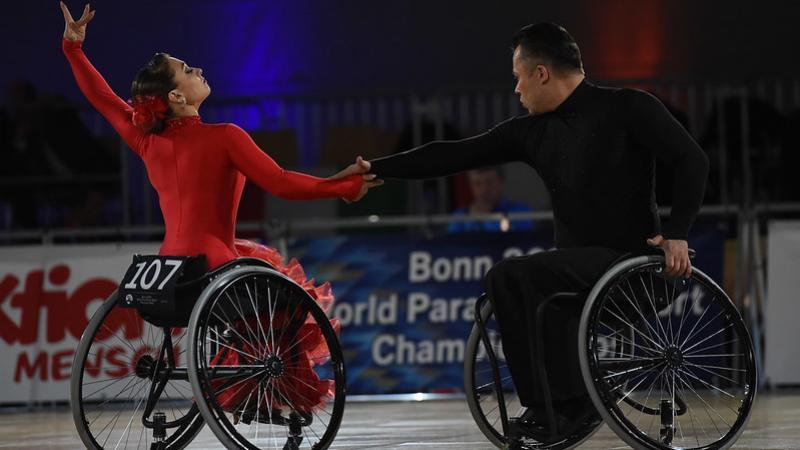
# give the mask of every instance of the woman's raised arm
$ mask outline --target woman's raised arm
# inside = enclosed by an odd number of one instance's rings
[[[62,49],[70,64],[78,85],[82,92],[93,106],[107,119],[128,145],[136,152],[140,154],[140,145],[145,133],[132,123],[132,108],[125,101],[118,97],[100,74],[89,61],[81,48],[86,35],[86,25],[95,17],[95,11],[90,9],[88,3],[84,9],[81,18],[75,22],[63,0],[60,4],[65,20],[64,38],[62,42]]]

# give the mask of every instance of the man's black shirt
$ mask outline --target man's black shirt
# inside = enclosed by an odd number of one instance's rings
[[[550,191],[555,223],[555,241],[558,248],[597,246],[626,250],[646,248],[646,239],[660,233],[667,239],[685,239],[702,202],[708,170],[708,158],[687,132],[668,112],[662,103],[650,94],[638,90],[598,87],[584,80],[555,111],[541,115],[517,117],[504,121],[485,133],[460,141],[435,141],[405,152],[371,161],[372,171],[380,178],[422,179],[443,176],[479,167],[517,161],[525,162],[537,171]],[[655,160],[673,166],[673,202],[670,219],[661,232],[654,190]]]

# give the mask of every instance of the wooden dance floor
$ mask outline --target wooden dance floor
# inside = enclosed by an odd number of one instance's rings
[[[348,402],[343,423],[331,448],[344,449],[487,449],[492,448],[473,423],[464,400],[440,400],[420,402]],[[61,408],[30,413],[19,409],[0,409],[0,449],[81,449],[81,444],[76,434],[68,409]],[[800,449],[800,393],[779,393],[760,394],[747,428],[734,448],[754,450],[785,449]],[[604,425],[581,449],[592,450],[624,449],[629,448]],[[207,426],[187,449],[217,449],[221,447]]]

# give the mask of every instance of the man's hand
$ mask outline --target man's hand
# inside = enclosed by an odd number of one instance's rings
[[[661,234],[647,240],[648,245],[661,248],[664,251],[666,264],[666,275],[673,277],[679,277],[690,278],[692,269],[688,251],[688,244],[686,240],[672,240],[664,239]]]
[[[86,31],[86,26],[93,18],[95,14],[95,10],[90,10],[89,4],[86,4],[82,15],[78,21],[74,20],[66,5],[61,0],[60,5],[65,20],[64,39],[71,41],[82,41],[85,39]]]
[[[371,168],[371,164],[360,156],[358,156],[355,163],[349,166],[343,170],[328,179],[338,179],[357,174],[367,174]],[[371,180],[376,177],[372,176]]]

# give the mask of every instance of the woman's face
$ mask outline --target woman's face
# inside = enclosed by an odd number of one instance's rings
[[[173,72],[173,78],[176,84],[176,89],[174,90],[184,98],[187,106],[191,106],[197,108],[207,98],[210,93],[210,87],[205,79],[202,75],[202,69],[188,66],[184,61],[170,56],[168,63]],[[183,103],[182,99],[178,98],[177,101]]]

